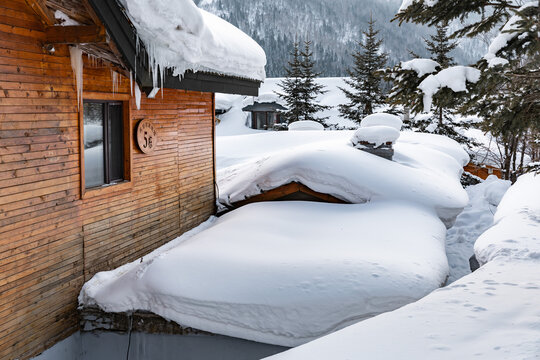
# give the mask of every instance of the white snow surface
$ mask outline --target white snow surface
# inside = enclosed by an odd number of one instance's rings
[[[403,132],[394,146],[394,161],[390,161],[357,149],[349,145],[353,131],[312,131],[303,133],[275,132],[245,136],[217,137],[219,203],[225,206],[292,182],[299,182],[315,191],[328,194],[352,203],[361,203],[382,199],[410,201],[434,209],[448,227],[467,204],[468,198],[460,183],[462,168],[468,161],[468,156],[458,143],[443,136],[408,132]]]
[[[393,127],[387,126],[372,126],[370,127],[362,127],[357,130],[354,134],[351,140],[352,146],[357,146],[361,142],[367,142],[373,144],[377,147],[388,142],[395,143],[400,136],[400,132]]]
[[[540,353],[540,258],[539,254],[540,218],[540,176],[529,174],[521,177],[505,194],[495,216],[495,225],[483,234],[475,246],[476,255],[486,264],[473,273],[462,278],[451,285],[435,291],[421,300],[394,311],[377,316],[268,359],[275,360],[310,359],[328,359],[339,360],[365,358],[388,359],[536,359]],[[502,194],[500,190],[493,190],[494,200]]]
[[[446,240],[446,251],[450,268],[450,273],[448,282],[451,283],[464,276],[470,274],[470,265],[468,260],[474,253],[474,243],[483,232],[493,225],[493,216],[503,196],[510,186],[510,181],[501,180],[492,174],[484,181],[476,185],[465,188],[469,197],[469,202],[463,211],[457,218],[455,224],[447,231]]]
[[[291,131],[299,131],[324,130],[324,126],[320,123],[315,121],[309,120],[306,120],[302,121],[297,121],[292,123],[288,125],[288,130]]]
[[[375,113],[365,117],[361,122],[361,127],[365,127],[384,126],[391,127],[400,132],[403,123],[400,117],[392,114],[384,113]]]
[[[435,72],[437,67],[441,65],[435,61],[430,59],[418,58],[419,59],[414,59],[405,62],[401,62],[401,68],[405,70],[412,70],[416,72],[419,78],[427,74],[431,74]]]
[[[148,51],[153,72],[157,75],[157,69],[172,68],[175,75],[182,76],[187,70],[212,72],[220,74],[231,75],[262,81],[265,77],[266,56],[263,49],[250,37],[224,20],[197,7],[192,0],[157,0],[153,1],[139,0],[120,0],[123,5],[139,36]]]
[[[474,247],[478,261],[482,264],[486,263],[498,257],[507,257],[540,260],[540,175],[535,175],[531,173],[519,177],[516,183],[507,191],[500,204],[494,217],[495,225],[480,236]]]
[[[424,94],[423,102],[424,104],[424,112],[429,112],[431,108],[433,96],[442,88],[446,87],[455,92],[467,92],[467,82],[474,83],[478,82],[481,74],[480,70],[466,66],[454,66],[442,70],[438,73],[434,75],[430,75],[420,83],[418,87]]]
[[[204,224],[205,231],[196,230],[148,256],[113,271],[99,273],[83,286],[79,299],[81,305],[97,305],[106,311],[119,312],[139,309],[153,312],[180,324],[220,334],[284,346],[296,346],[371,316],[398,308],[424,296],[441,285],[447,276],[448,268],[444,247],[445,227],[432,211],[412,203],[379,201],[366,204],[349,205],[302,202],[275,202],[250,204]]]

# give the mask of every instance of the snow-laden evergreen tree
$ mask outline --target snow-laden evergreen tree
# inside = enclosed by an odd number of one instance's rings
[[[365,40],[358,42],[359,49],[353,54],[354,62],[354,67],[348,70],[349,79],[344,80],[353,90],[341,88],[348,100],[346,104],[339,105],[339,110],[341,115],[358,123],[367,115],[372,114],[375,107],[385,103],[385,98],[381,86],[382,75],[377,71],[385,67],[387,60],[387,54],[381,51],[382,39],[378,38],[379,31],[375,29],[375,22],[371,17],[366,31],[362,32]]]
[[[514,170],[519,171],[513,164],[519,156],[521,138],[532,129],[538,129],[540,120],[540,32],[540,7],[538,1],[520,3],[512,0],[488,0],[470,1],[450,0],[434,2],[421,0],[412,2],[395,16],[400,22],[407,21],[432,25],[439,23],[447,24],[453,20],[477,19],[454,33],[452,37],[472,37],[479,36],[503,24],[490,46],[487,54],[475,65],[483,71],[480,80],[470,91],[460,111],[480,115],[484,120],[483,128],[493,133],[500,139],[504,146],[505,159],[503,167],[506,178],[512,178]],[[482,16],[469,17],[475,13]]]
[[[288,63],[286,70],[286,77],[278,84],[282,91],[277,93],[286,103],[288,109],[284,114],[287,123],[304,120],[310,120],[319,122],[324,125],[325,118],[315,116],[318,112],[329,108],[330,107],[318,104],[316,99],[320,95],[325,93],[323,85],[317,83],[316,78],[321,74],[314,71],[315,62],[312,60],[311,41],[305,41],[303,50],[300,50],[299,42],[295,41],[291,54],[292,58]]]
[[[421,131],[447,136],[466,146],[469,150],[475,144],[469,137],[463,135],[463,130],[470,127],[471,123],[462,119],[455,121],[456,109],[459,104],[456,100],[462,98],[449,88],[444,87],[433,96],[433,111],[434,117],[421,117],[415,121],[413,127]],[[443,70],[455,65],[454,60],[450,52],[456,48],[458,43],[449,39],[448,27],[441,24],[437,24],[435,34],[430,36],[430,39],[425,39],[426,47],[431,55],[431,59],[439,64],[439,68]]]
[[[283,91],[277,94],[287,103],[287,111],[283,115],[287,123],[302,120],[304,112],[304,106],[303,93],[304,85],[302,63],[302,57],[298,41],[293,42],[293,49],[290,54],[292,58],[288,61],[288,65],[285,69],[286,73],[286,77],[279,84],[279,86]]]
[[[303,51],[301,52],[302,60],[301,64],[303,80],[302,96],[303,106],[303,120],[309,120],[316,121],[324,125],[325,125],[325,120],[329,117],[319,117],[315,115],[319,112],[331,108],[328,106],[322,105],[317,102],[317,97],[326,93],[327,92],[322,84],[317,83],[316,80],[322,73],[314,71],[315,64],[312,58],[314,53],[311,51],[312,41],[305,41]]]

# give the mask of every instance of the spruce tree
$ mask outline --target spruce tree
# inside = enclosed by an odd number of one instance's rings
[[[330,107],[318,104],[316,99],[320,95],[325,93],[323,85],[317,83],[316,78],[321,74],[314,71],[315,62],[312,59],[313,54],[310,49],[312,44],[311,41],[304,41],[304,50],[300,50],[299,43],[295,41],[291,54],[292,58],[288,63],[288,67],[286,67],[286,78],[278,84],[282,91],[277,93],[286,103],[288,109],[284,114],[287,123],[304,120],[310,120],[319,122],[323,124],[327,118],[317,117],[316,114],[320,111],[328,109]]]
[[[430,39],[424,39],[428,50],[431,55],[431,59],[437,62],[443,69],[451,66],[455,65],[453,58],[448,54],[457,47],[458,43],[450,40],[448,32],[448,26],[441,24],[436,24],[436,34],[431,36],[430,35]]]
[[[340,88],[348,99],[348,103],[339,105],[339,110],[342,116],[358,123],[367,115],[372,114],[375,107],[383,104],[385,100],[381,87],[381,74],[376,71],[384,67],[388,57],[386,53],[381,53],[382,40],[378,38],[379,31],[375,29],[375,21],[371,18],[368,24],[368,31],[361,32],[365,36],[365,41],[358,42],[359,49],[353,54],[354,62],[353,68],[348,70],[349,79],[343,80],[353,89]]]
[[[312,59],[313,54],[311,50],[312,41],[305,41],[303,51],[301,52],[302,58],[301,66],[302,70],[303,80],[302,97],[304,109],[303,120],[310,120],[325,124],[324,121],[329,117],[317,117],[316,114],[323,110],[329,109],[331,107],[319,104],[316,100],[318,96],[326,93],[324,86],[316,82],[316,79],[321,75],[314,70],[315,63]]]
[[[298,41],[293,42],[293,49],[290,54],[292,59],[288,61],[288,65],[285,69],[286,73],[286,77],[277,85],[282,89],[282,93],[276,93],[287,103],[287,110],[283,115],[288,124],[289,123],[302,120],[304,110],[304,105],[302,97],[303,91],[303,76],[301,54]]]

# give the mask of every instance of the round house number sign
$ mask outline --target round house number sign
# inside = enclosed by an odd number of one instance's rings
[[[138,146],[143,153],[148,154],[153,153],[158,143],[157,132],[154,126],[150,120],[144,120],[140,121],[137,127],[137,140]]]

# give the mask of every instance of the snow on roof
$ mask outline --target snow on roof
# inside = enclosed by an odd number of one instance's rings
[[[424,104],[424,112],[429,112],[431,108],[433,96],[442,88],[446,87],[455,92],[467,92],[467,82],[476,83],[480,78],[481,73],[480,70],[466,66],[455,66],[444,69],[435,75],[430,75],[420,83],[418,87],[424,94],[423,102]]]
[[[484,233],[476,242],[475,251],[480,260],[487,263],[473,273],[460,279],[451,285],[435,291],[419,301],[396,310],[359,323],[307,344],[269,358],[267,360],[310,359],[330,359],[339,360],[363,358],[376,358],[382,360],[403,359],[533,359],[539,355],[540,323],[538,316],[538,300],[540,296],[540,240],[540,175],[528,174],[520,177],[504,196],[495,215],[495,225]]]
[[[540,259],[540,175],[535,175],[531,173],[519,177],[516,183],[507,191],[500,204],[494,217],[495,225],[479,237],[475,245],[475,252],[480,263],[483,264],[501,256],[507,257]]]
[[[199,8],[190,0],[160,0],[156,1],[136,0],[120,0],[137,31],[138,36],[143,42],[149,55],[152,68],[172,68],[175,75],[182,76],[187,70],[202,71],[235,76],[261,81],[265,79],[266,56],[263,49],[250,37],[226,21]]]
[[[468,161],[468,156],[458,143],[443,136],[407,132],[403,132],[394,147],[395,153],[393,162],[356,149],[350,146],[351,131],[339,132],[305,132],[312,134],[312,142],[305,144],[288,142],[292,133],[284,132],[274,132],[271,136],[253,135],[246,137],[228,137],[219,140],[218,147],[220,169],[217,174],[219,190],[219,204],[228,205],[295,181],[301,183],[315,191],[328,194],[352,203],[360,203],[381,199],[406,200],[435,209],[442,220],[449,226],[467,203],[467,196],[460,183],[462,168]],[[253,154],[252,158],[239,158],[239,150],[244,154]]]
[[[405,62],[401,62],[402,69],[407,70],[412,70],[416,72],[419,78],[427,74],[435,73],[437,67],[440,66],[436,61],[429,59],[417,58],[419,59],[415,59]]]
[[[433,212],[413,204],[381,201],[376,203],[348,205],[302,202],[273,202],[248,205],[207,223],[139,260],[113,271],[99,273],[83,286],[79,299],[82,305],[97,305],[106,311],[119,312],[135,310],[147,310],[183,325],[220,334],[284,346],[296,346],[381,312],[390,311],[422,297],[442,285],[448,272],[444,244],[445,228]]]
[[[291,131],[301,131],[320,130],[324,130],[324,126],[320,123],[315,121],[309,120],[304,120],[302,121],[297,121],[292,123],[288,125],[288,130]]]

